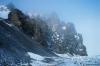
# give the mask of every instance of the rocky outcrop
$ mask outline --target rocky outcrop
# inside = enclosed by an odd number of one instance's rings
[[[9,64],[13,64],[11,63],[15,64],[24,63],[28,63],[30,62],[30,58],[27,54],[27,52],[31,52],[44,56],[55,56],[52,52],[48,51],[48,49],[42,47],[39,43],[34,40],[30,38],[22,32],[15,26],[13,25],[7,20],[2,19],[1,21],[0,19],[0,38],[1,36],[0,41],[0,64],[4,63],[7,64],[5,63]]]
[[[22,31],[31,38],[34,39],[44,47],[47,47],[48,44],[47,43],[48,35],[47,37],[48,33],[48,29],[49,30],[47,25],[42,19],[38,18],[33,18],[31,19],[27,16],[23,14],[20,10],[16,9],[12,10],[9,14],[9,16],[8,20],[10,21]]]
[[[72,55],[76,55],[87,56],[87,53],[86,48],[83,43],[83,39],[81,34],[79,32],[78,34],[73,23],[67,23],[67,24],[63,22],[62,23],[59,19],[58,21],[58,18],[53,19],[55,18],[51,19],[46,20],[48,21],[48,25],[51,29],[51,36],[49,37],[51,37],[50,41],[51,39],[51,44],[50,49],[55,52],[58,53],[63,53],[61,54],[66,53],[68,53]]]

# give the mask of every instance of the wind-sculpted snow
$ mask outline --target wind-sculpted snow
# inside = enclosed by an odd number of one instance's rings
[[[88,57],[88,56],[85,56],[83,57],[83,56],[74,56],[74,57],[69,56],[68,54],[56,54],[59,55],[59,57],[45,57],[45,56],[36,55],[37,54],[31,53],[31,55],[29,54],[30,56],[33,59],[31,64],[32,66],[100,66],[100,58],[97,57]],[[45,60],[47,58],[47,59],[52,59],[52,61],[51,62],[44,62],[44,60],[47,61],[47,60]],[[38,59],[34,59],[38,57]],[[39,57],[41,60],[39,60]],[[42,59],[41,58],[42,58]]]

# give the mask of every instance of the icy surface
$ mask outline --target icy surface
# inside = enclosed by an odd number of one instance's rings
[[[34,66],[100,66],[100,58],[97,57],[99,56],[95,57],[91,57],[83,56],[84,57],[79,56],[75,56],[73,57],[68,54],[55,54],[59,56],[60,57],[45,57],[29,52],[28,53],[31,58],[33,58],[31,65]],[[52,62],[47,62],[49,63],[46,62],[42,62],[46,59],[45,58],[53,59],[55,61]]]

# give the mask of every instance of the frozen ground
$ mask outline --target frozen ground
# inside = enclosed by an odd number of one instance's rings
[[[69,54],[56,54],[61,57],[45,57],[29,52],[28,51],[28,55],[32,58],[32,62],[31,65],[34,66],[100,66],[100,60],[99,56],[92,57],[88,57],[84,56],[85,57],[78,56],[76,56],[72,57],[67,55]]]

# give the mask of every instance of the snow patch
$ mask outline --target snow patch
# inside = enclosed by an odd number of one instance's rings
[[[69,58],[71,55],[68,53],[62,54],[54,53],[57,55],[64,58]]]
[[[30,57],[31,58],[37,60],[44,60],[44,57],[37,54],[35,54],[31,52],[27,52]]]
[[[6,22],[6,24],[10,27],[15,26],[12,24],[10,24]]]
[[[62,29],[65,30],[66,30],[66,26],[63,26]]]
[[[78,41],[79,37],[78,35],[74,35],[74,36]]]
[[[83,51],[83,49],[79,49],[79,51]]]

